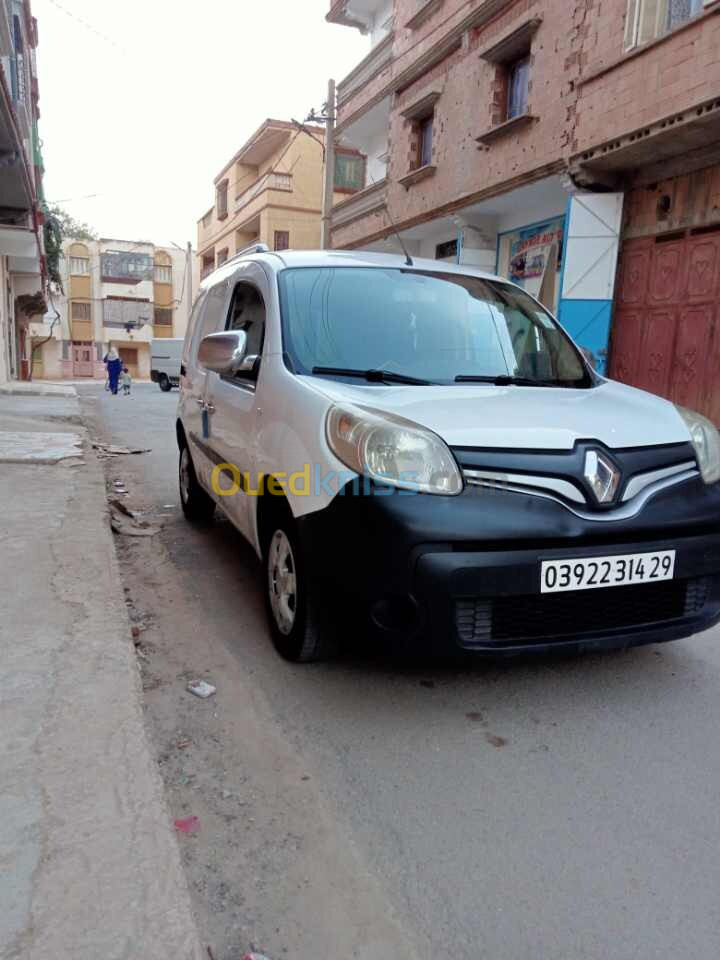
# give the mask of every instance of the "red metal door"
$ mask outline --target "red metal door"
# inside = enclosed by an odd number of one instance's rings
[[[720,425],[720,332],[716,332],[720,301],[720,230],[720,226],[627,241],[622,248],[617,309],[613,330],[610,375],[614,378],[656,393],[703,413]]]
[[[73,375],[79,377],[93,377],[92,343],[86,342],[73,342]]]

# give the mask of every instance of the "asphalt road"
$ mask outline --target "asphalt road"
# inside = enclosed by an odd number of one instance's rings
[[[174,811],[200,814],[209,827],[196,838],[180,838],[199,917],[218,960],[231,958],[251,943],[295,960],[403,957],[485,960],[715,960],[720,954],[720,630],[664,647],[648,647],[622,654],[453,667],[356,654],[328,664],[292,668],[276,656],[266,635],[255,557],[224,520],[201,532],[185,525],[178,506],[173,422],[178,393],[162,394],[155,386],[137,385],[129,399],[82,387],[100,432],[114,440],[153,448],[151,454],[108,462],[109,475],[127,481],[131,502],[166,521],[160,537],[119,545],[133,616],[147,625],[144,669],[149,723]],[[184,677],[204,674],[220,688],[210,707],[184,694]]]

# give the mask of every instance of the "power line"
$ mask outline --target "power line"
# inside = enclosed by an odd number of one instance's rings
[[[130,56],[129,51],[106,34],[99,30],[86,20],[69,10],[56,0],[49,0],[50,3],[68,17],[78,23],[84,28],[115,48],[125,56]]]

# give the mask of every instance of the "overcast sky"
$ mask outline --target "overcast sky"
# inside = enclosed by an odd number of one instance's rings
[[[341,80],[369,49],[369,40],[353,30],[324,22],[330,0],[51,0],[31,0],[39,26],[40,133],[44,143],[45,189],[48,201],[58,201],[77,218],[89,222],[102,236],[160,243],[196,241],[196,221],[213,203],[212,178],[266,117],[303,120],[310,108],[322,106],[329,76]]]

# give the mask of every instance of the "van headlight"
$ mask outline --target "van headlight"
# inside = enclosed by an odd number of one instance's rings
[[[357,474],[368,476],[382,484],[424,493],[453,496],[463,492],[463,481],[459,468],[450,450],[440,437],[423,427],[400,417],[367,408],[347,405],[331,407],[327,417],[326,432],[329,446],[340,461]]]
[[[702,477],[706,484],[711,484],[720,480],[720,435],[714,425],[705,417],[695,412],[682,407],[675,406],[679,413],[688,427]]]

